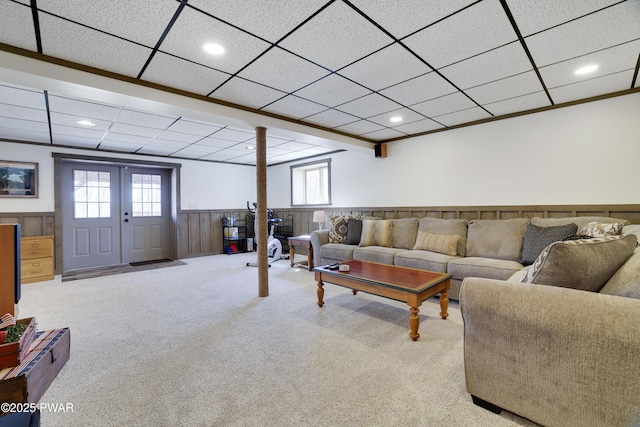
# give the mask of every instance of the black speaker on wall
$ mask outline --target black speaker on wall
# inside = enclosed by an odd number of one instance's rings
[[[375,157],[378,158],[385,158],[387,157],[387,153],[386,144],[381,143],[377,143],[374,147]]]

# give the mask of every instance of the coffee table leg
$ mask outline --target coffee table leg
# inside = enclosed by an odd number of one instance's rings
[[[410,337],[413,341],[417,341],[420,336],[418,332],[419,324],[419,317],[418,315],[419,311],[418,307],[410,306],[410,327],[411,331],[409,335],[410,335]]]
[[[440,295],[440,301],[441,311],[440,316],[441,314],[442,319],[446,319],[448,316],[448,305],[449,301],[448,296],[448,288],[444,290],[443,290]]]
[[[324,291],[323,287],[323,283],[322,281],[318,281],[317,284],[317,291],[318,303],[319,307],[322,307],[324,302],[323,301]]]

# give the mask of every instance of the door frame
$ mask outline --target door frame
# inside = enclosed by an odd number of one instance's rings
[[[62,161],[69,162],[100,164],[106,164],[123,167],[125,166],[150,167],[169,170],[171,190],[170,233],[171,243],[170,255],[171,259],[179,259],[180,255],[178,245],[180,231],[178,227],[178,214],[180,210],[180,176],[181,164],[114,157],[105,157],[53,152],[54,164],[54,190],[55,210],[54,214],[55,274],[63,274],[62,221]]]

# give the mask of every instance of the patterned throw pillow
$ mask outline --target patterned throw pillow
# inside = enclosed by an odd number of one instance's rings
[[[419,230],[414,248],[414,250],[426,250],[452,256],[457,255],[457,244],[460,237],[459,235],[453,235],[435,234],[429,233]]]
[[[620,223],[608,223],[590,222],[581,229],[579,234],[584,235],[588,235],[594,237],[600,237],[620,235],[624,224]]]
[[[549,245],[554,242],[562,240],[567,237],[575,234],[578,228],[576,224],[572,223],[567,225],[544,227],[537,226],[532,224],[528,224],[525,232],[522,251],[522,257],[519,262],[524,265],[528,265],[532,264],[544,249]]]
[[[342,243],[346,240],[348,228],[348,223],[349,219],[355,219],[359,220],[362,218],[358,215],[344,215],[340,216],[330,216],[329,243]]]
[[[392,228],[393,224],[392,220],[364,220],[363,223],[361,239],[359,243],[360,247],[369,246],[374,246],[391,247],[392,243]]]

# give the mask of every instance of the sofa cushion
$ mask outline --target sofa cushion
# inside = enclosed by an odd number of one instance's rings
[[[339,261],[348,260],[353,258],[353,251],[358,246],[342,244],[334,243],[327,243],[329,244],[322,245],[320,249],[320,255],[321,259],[330,260],[335,260]]]
[[[422,231],[418,231],[418,235],[413,250],[423,250],[436,252],[447,255],[453,256],[457,255],[457,244],[460,238],[460,235],[455,235],[433,234]]]
[[[535,217],[531,218],[531,223],[538,226],[550,226],[565,225],[570,223],[574,223],[578,226],[578,230],[581,230],[584,226],[590,222],[612,222],[621,223],[624,225],[628,225],[629,221],[622,219],[608,217],[594,216],[586,216],[584,217],[573,217],[551,218],[545,218]]]
[[[401,219],[397,219],[393,220],[392,235],[392,247],[404,249],[412,249],[415,245],[419,222],[418,218],[405,218]]]
[[[447,272],[453,276],[453,278],[461,280],[467,277],[479,277],[492,279],[505,280],[509,278],[516,272],[523,268],[522,264],[516,261],[481,257],[465,257],[456,259],[449,261]]]
[[[354,218],[349,218],[347,224],[347,232],[346,237],[344,243],[351,245],[358,245],[360,241],[362,232],[362,221]]]
[[[594,221],[588,223],[581,229],[579,234],[584,235],[595,237],[600,237],[620,235],[623,227],[623,223],[618,223],[612,222],[606,223]]]
[[[458,242],[456,251],[458,255],[463,256],[465,255],[467,236],[467,228],[468,222],[464,219],[446,219],[425,217],[425,218],[420,219],[419,226],[419,230],[434,234],[457,235],[461,236]]]
[[[531,283],[571,288],[595,292],[599,291],[612,276],[629,258],[635,250],[637,242],[635,235],[627,236],[613,236],[589,239],[556,242],[548,246],[540,255],[524,278],[522,283]]]
[[[346,239],[348,227],[348,219],[360,219],[360,215],[342,215],[338,216],[330,216],[329,243],[343,243]]]
[[[392,230],[393,224],[392,220],[364,220],[363,223],[361,238],[359,246],[374,246],[391,247],[393,242],[392,237]]]
[[[632,225],[627,225],[623,227],[621,234],[625,236],[629,234],[635,234],[640,244],[640,224],[630,224]]]
[[[357,260],[381,263],[393,265],[396,254],[405,250],[401,249],[378,246],[368,246],[366,247],[356,247],[353,252],[353,259]]]
[[[532,224],[528,224],[526,230],[523,242],[521,264],[528,265],[532,264],[544,249],[551,243],[562,240],[576,233],[578,228],[576,224],[572,223],[564,225],[545,227],[540,227]]]
[[[468,231],[466,252],[466,256],[473,257],[485,257],[516,261],[521,259],[522,246],[527,224],[529,223],[529,219],[525,218],[517,218],[513,219],[485,220],[473,220],[468,222]]]
[[[438,272],[447,272],[447,266],[450,261],[461,257],[458,256],[452,256],[430,251],[422,250],[411,250],[397,253],[394,260],[394,264],[400,266]]]
[[[621,296],[636,298],[640,298],[640,282],[637,281],[640,279],[640,249],[636,249],[631,257],[617,270],[600,291],[600,293]]]

